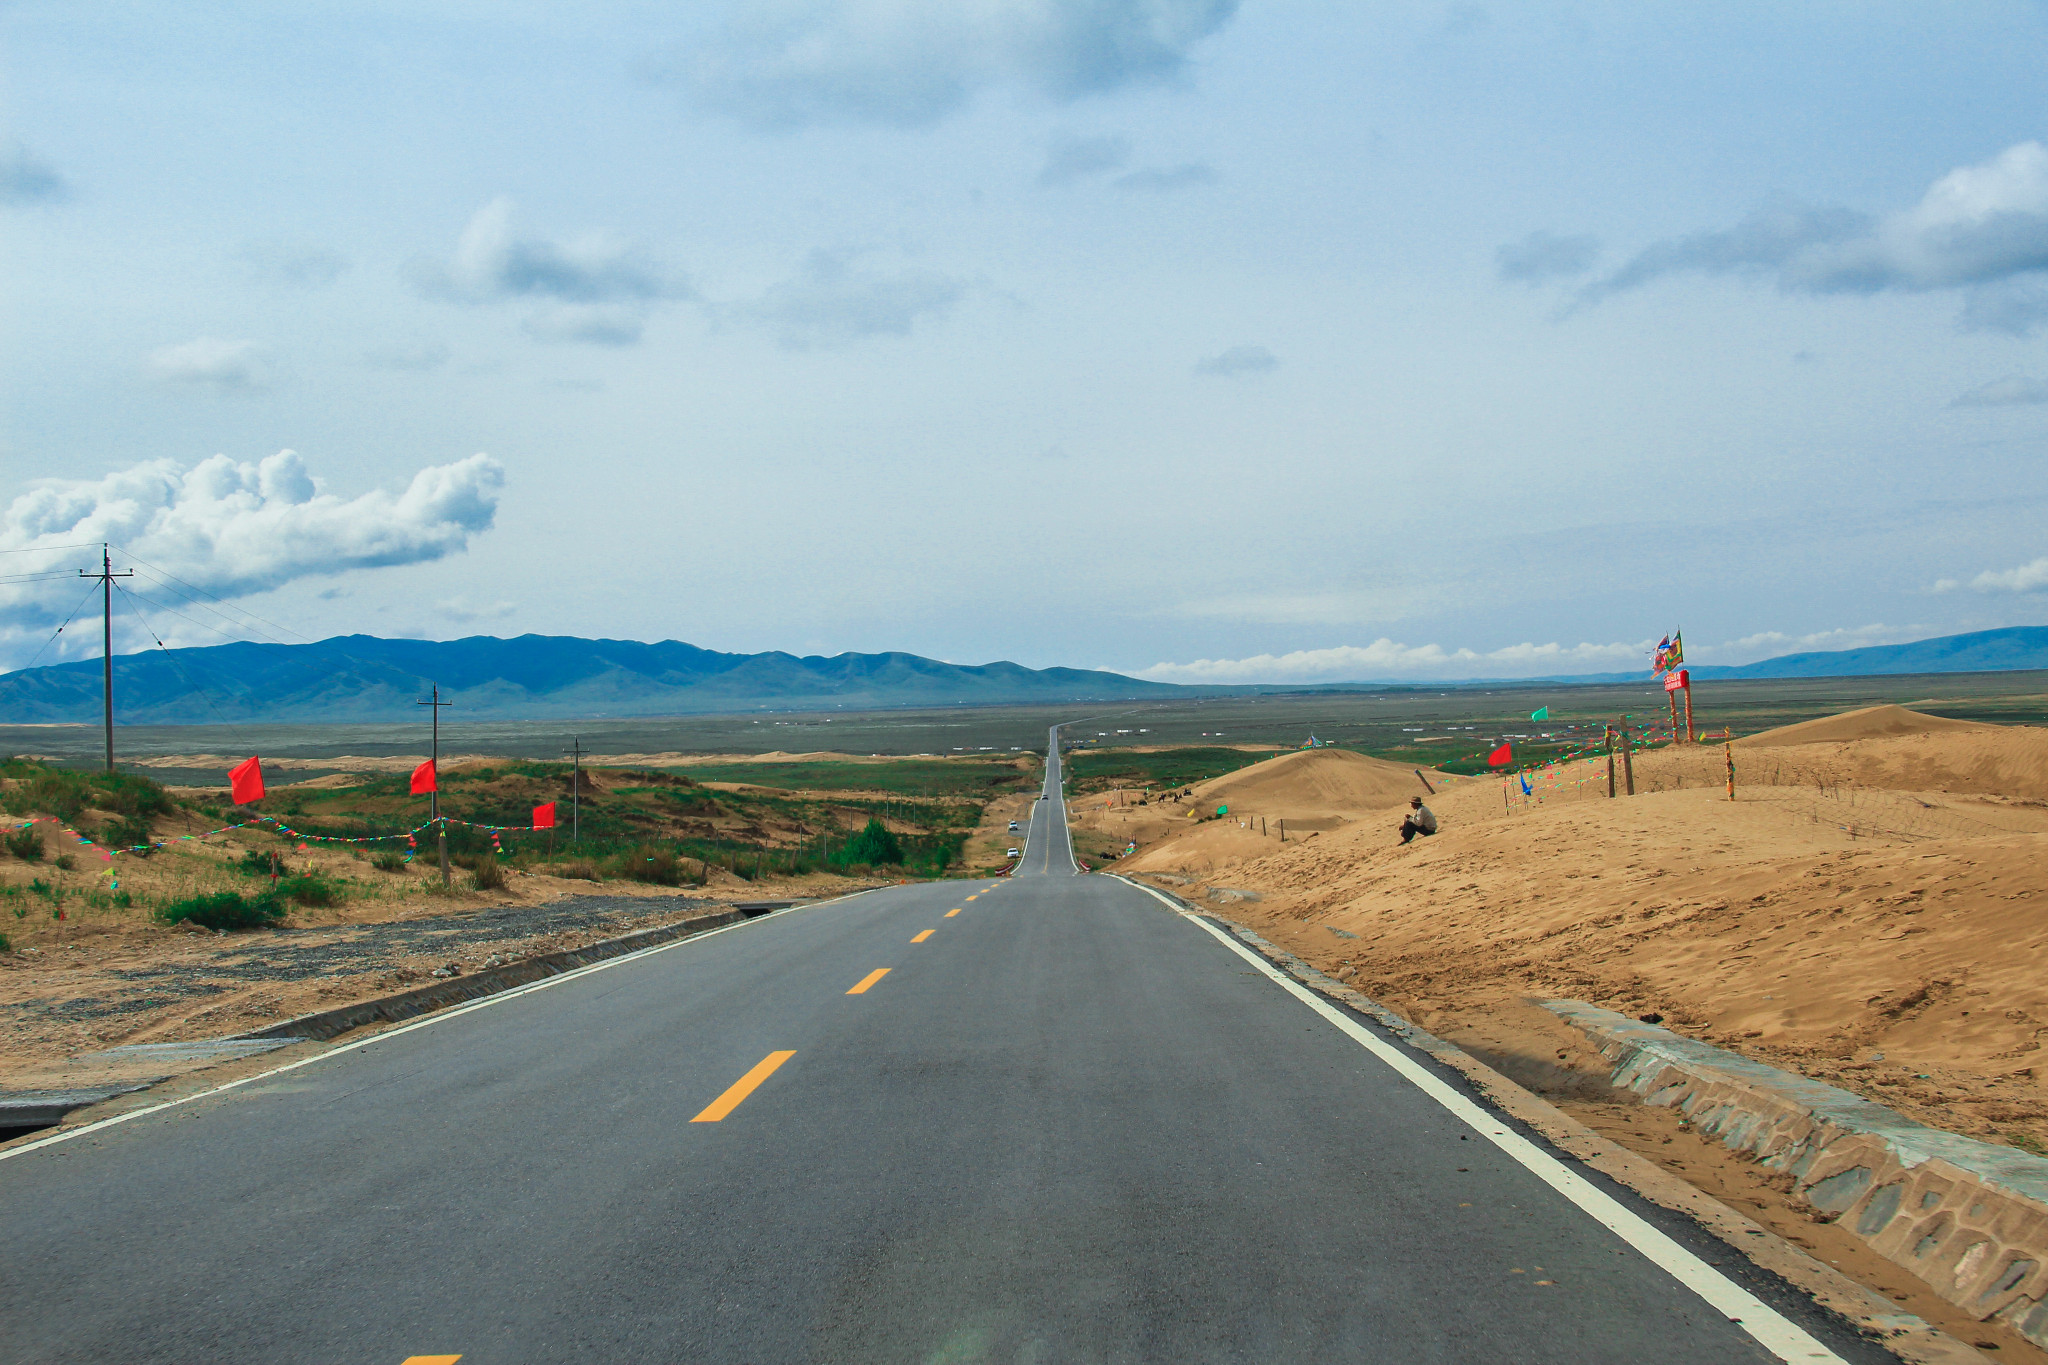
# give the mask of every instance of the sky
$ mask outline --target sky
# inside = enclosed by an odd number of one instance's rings
[[[124,579],[118,648],[379,635],[574,634],[809,654],[903,650],[953,661],[1104,667],[1171,682],[1248,682],[1551,675],[1631,669],[1674,627],[1703,664],[2048,621],[2048,4],[1321,4],[1223,0],[763,0],[731,5],[434,1],[118,7],[15,0],[0,25],[0,668],[88,656],[99,642],[78,570],[109,540]]]

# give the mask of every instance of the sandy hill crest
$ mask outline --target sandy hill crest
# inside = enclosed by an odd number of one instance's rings
[[[2003,727],[1924,714],[1900,706],[1888,704],[1853,710],[1755,734],[1737,741],[1741,745],[1763,747],[1851,741],[1920,734],[2000,731]]]
[[[1408,802],[1411,797],[1426,794],[1412,767],[1340,749],[1319,749],[1287,753],[1202,784],[1193,789],[1197,801],[1204,806],[1224,805],[1269,817],[1353,819]],[[1443,774],[1425,770],[1434,786]]]

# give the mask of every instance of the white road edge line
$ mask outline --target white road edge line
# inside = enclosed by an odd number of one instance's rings
[[[201,1092],[116,1115],[0,1152],[1,1161],[91,1134],[113,1126],[258,1082],[353,1050],[592,974],[796,911],[822,908],[881,888],[868,888],[829,900],[787,908],[594,963],[456,1006],[434,1011],[417,1020]]]
[[[1388,1065],[1393,1070],[1732,1321],[1781,1361],[1847,1363],[1823,1344],[1529,1140],[1507,1128],[1503,1121],[1224,931],[1188,912],[1153,888],[1130,881],[1221,942]]]

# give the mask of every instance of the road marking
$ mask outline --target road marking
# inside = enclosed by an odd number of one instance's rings
[[[431,1356],[419,1355],[409,1357],[400,1365],[454,1365],[463,1357],[459,1355],[435,1355]]]
[[[944,917],[948,918],[956,916],[962,912],[961,908],[954,908],[956,909],[949,910]]]
[[[772,1052],[705,1109],[692,1119],[693,1123],[718,1122],[728,1115],[784,1063],[796,1054],[793,1050]]]
[[[873,971],[865,977],[857,984],[845,993],[851,995],[862,994],[868,991],[870,987],[880,981],[891,969],[887,968],[881,968]]]
[[[916,943],[922,943],[931,937],[935,931],[928,929],[914,936],[911,942]]]
[[[152,1114],[232,1091],[270,1078],[452,1019],[587,976],[736,930],[743,930],[775,918],[850,900],[879,888],[870,888],[826,901],[796,906],[614,957],[464,1004],[432,1012],[426,1017],[245,1077],[200,1092],[118,1114],[13,1147],[0,1149],[0,1162],[69,1141]]]
[[[965,899],[970,902],[978,897],[979,893],[968,895]]]
[[[1503,1121],[1438,1077],[1406,1053],[1381,1038],[1223,930],[1186,911],[1149,886],[1127,883],[1148,892],[1259,970],[1381,1060],[1402,1077],[1748,1333],[1782,1362],[1845,1362],[1824,1345],[1534,1143],[1506,1127]]]

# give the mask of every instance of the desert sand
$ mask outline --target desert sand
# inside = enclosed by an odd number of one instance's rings
[[[1421,786],[1378,765],[1385,787],[1333,751],[1283,756],[1208,785],[1231,788],[1231,816],[1197,823],[1159,810],[1087,802],[1077,821],[1126,832],[1141,848],[1114,868],[1150,878],[1265,934],[1436,1032],[1502,1053],[1548,1058],[1572,1040],[1533,1000],[1559,997],[1589,1000],[1862,1092],[1932,1125],[2048,1150],[2047,981],[2040,970],[2048,923],[2031,902],[2048,900],[2048,731],[1962,723],[1880,706],[1719,745],[1637,754],[1637,797],[1607,800],[1604,762],[1584,761],[1532,777],[1532,796],[1496,778],[1459,780],[1429,799],[1443,832],[1404,848],[1394,834],[1401,804]],[[1258,833],[1258,816],[1313,811],[1334,823],[1285,844]],[[1736,799],[1724,786],[1730,756],[1736,767]]]

